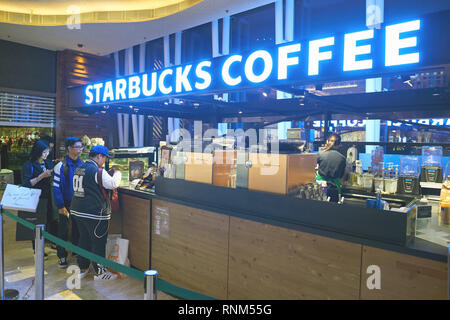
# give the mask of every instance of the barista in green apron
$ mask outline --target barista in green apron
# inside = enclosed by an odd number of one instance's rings
[[[330,180],[325,180],[325,179],[321,177],[319,173],[317,173],[316,177],[316,181],[326,181],[327,183],[327,191],[330,184],[336,186],[336,188],[338,192],[338,198],[340,199],[342,194],[341,189],[341,187],[340,178],[338,178]]]
[[[338,202],[342,195],[341,186],[341,179],[344,175],[346,166],[346,158],[337,150],[341,139],[338,134],[332,133],[328,138],[324,150],[319,153],[317,162],[319,167],[317,172],[316,181],[327,181],[327,197],[330,197],[330,202]]]

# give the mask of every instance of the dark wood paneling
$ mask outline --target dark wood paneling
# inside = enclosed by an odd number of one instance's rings
[[[57,156],[63,155],[64,140],[68,136],[72,136],[81,137],[85,135],[92,137],[102,137],[105,141],[106,145],[110,146],[109,135],[111,128],[112,115],[99,113],[93,114],[82,114],[74,110],[67,107],[67,88],[82,85],[96,81],[115,77],[114,60],[109,57],[103,57],[70,50],[66,50],[57,52],[57,88],[56,111],[56,147]]]

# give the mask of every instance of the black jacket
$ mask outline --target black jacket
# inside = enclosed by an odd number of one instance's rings
[[[98,169],[97,163],[89,159],[75,170],[73,178],[73,191],[74,189],[70,210],[71,215],[83,218],[98,220],[109,220],[111,216],[111,208],[109,200],[105,198],[99,185],[96,180]]]
[[[41,193],[40,198],[50,199],[50,195],[51,185],[50,186],[51,179],[50,177],[43,179],[33,186],[31,184],[31,180],[39,176],[43,171],[40,164],[36,161],[27,160],[24,164],[22,170],[22,182],[23,180],[22,186],[30,188],[41,189]],[[52,170],[54,165],[52,161],[48,160],[44,160],[44,165],[47,170]]]
[[[346,164],[346,157],[336,150],[332,149],[331,150],[322,152],[319,153],[317,163],[318,161],[319,168],[318,172],[323,179],[328,180],[333,180],[339,178],[339,179],[343,177],[345,172]]]

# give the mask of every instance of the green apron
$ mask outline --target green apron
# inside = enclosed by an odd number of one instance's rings
[[[341,189],[340,178],[338,178],[330,180],[326,180],[321,177],[319,173],[317,173],[316,180],[317,181],[328,181],[332,182],[337,186],[338,194],[341,195],[342,195]]]

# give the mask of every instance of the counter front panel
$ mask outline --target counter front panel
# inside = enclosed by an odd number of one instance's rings
[[[185,288],[220,299],[227,299],[228,239],[229,221],[228,216],[184,206],[169,202],[153,199],[152,204],[153,227],[152,236],[152,269],[158,270],[161,279]]]

